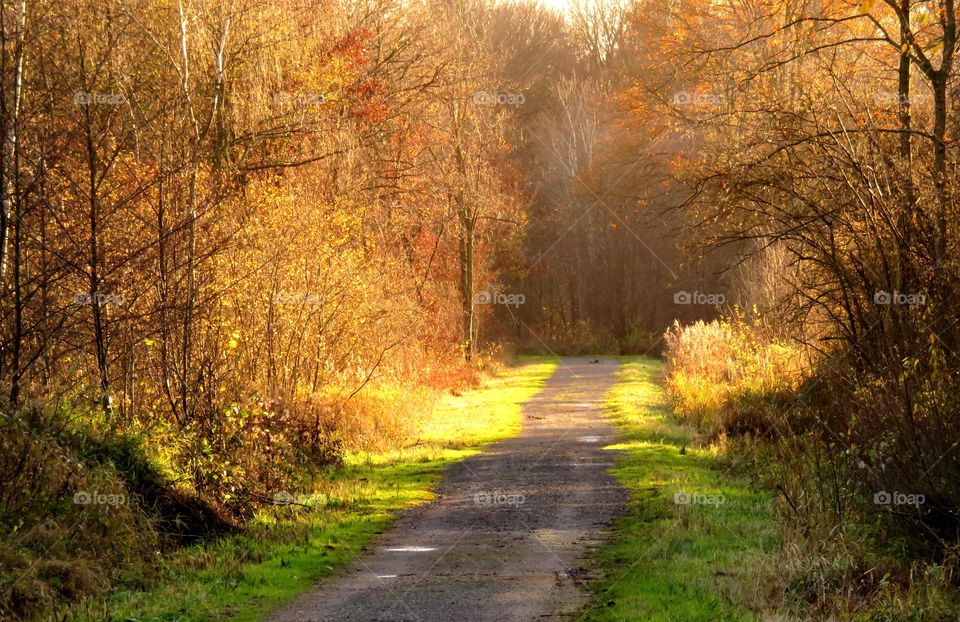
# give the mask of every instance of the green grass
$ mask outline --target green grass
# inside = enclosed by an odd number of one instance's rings
[[[428,501],[446,466],[476,453],[484,446],[517,433],[522,425],[522,405],[539,392],[557,365],[554,359],[527,358],[517,367],[509,368],[487,382],[481,389],[442,398],[421,422],[419,440],[410,446],[383,453],[349,455],[345,465],[317,481],[304,492],[284,491],[307,508],[291,504],[264,511],[239,535],[188,548],[157,560],[157,577],[143,590],[123,590],[77,607],[69,615],[71,620],[188,621],[234,620],[240,622],[258,620],[356,556],[387,527],[397,511]]]
[[[757,606],[762,600],[762,586],[755,569],[769,563],[778,544],[770,496],[752,488],[746,478],[726,470],[715,451],[700,444],[693,430],[674,421],[660,379],[663,364],[653,359],[643,358],[621,363],[617,382],[605,398],[605,409],[622,431],[623,441],[606,449],[622,452],[612,474],[631,491],[629,512],[616,523],[612,540],[592,555],[598,567],[598,580],[590,584],[593,594],[580,619],[594,621],[705,621],[758,619]],[[674,497],[677,492],[724,496],[720,504],[677,504]]]

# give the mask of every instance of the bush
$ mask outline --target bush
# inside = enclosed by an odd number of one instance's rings
[[[417,425],[426,407],[438,397],[437,390],[422,386],[402,387],[396,384],[370,383],[352,397],[332,389],[294,398],[263,400],[244,406],[235,404],[194,420],[182,429],[176,442],[177,449],[172,459],[177,468],[192,485],[197,495],[211,501],[237,518],[249,518],[258,508],[270,503],[277,492],[294,488],[328,468],[340,465],[348,452],[381,452],[413,443]]]
[[[790,399],[803,377],[803,356],[799,349],[764,337],[761,331],[741,318],[733,318],[681,326],[677,323],[666,332],[667,385],[677,416],[694,424],[714,437],[724,434],[743,434],[768,435],[781,425],[781,406]]]
[[[292,483],[310,475],[325,467],[339,464],[343,457],[343,441],[335,424],[324,409],[312,400],[292,401],[275,400],[242,407],[236,404],[191,420],[182,430],[174,460],[177,469],[183,472],[198,496],[210,500],[237,518],[246,519],[265,503],[270,503],[277,491],[288,489]]]

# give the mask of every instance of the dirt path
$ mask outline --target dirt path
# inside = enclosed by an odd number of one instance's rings
[[[555,620],[578,607],[585,597],[577,585],[584,573],[577,560],[625,505],[628,494],[606,473],[616,456],[602,447],[615,439],[615,430],[601,414],[602,397],[613,384],[618,366],[616,361],[565,358],[544,390],[524,407],[524,428],[520,435],[490,447],[486,452],[454,465],[438,488],[438,500],[404,513],[384,536],[343,573],[320,584],[315,592],[304,595],[270,618],[274,622],[449,622]]]

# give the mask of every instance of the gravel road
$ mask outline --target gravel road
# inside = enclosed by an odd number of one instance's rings
[[[583,554],[604,535],[604,528],[625,508],[627,493],[606,472],[617,455],[603,447],[616,439],[616,430],[601,413],[603,396],[614,382],[618,364],[611,360],[564,358],[542,392],[525,405],[522,434],[492,446],[483,453],[452,466],[438,488],[439,496],[435,501],[402,513],[393,526],[345,570],[325,581],[269,618],[273,622],[494,622],[568,619],[586,597],[579,584],[586,572],[581,566]]]

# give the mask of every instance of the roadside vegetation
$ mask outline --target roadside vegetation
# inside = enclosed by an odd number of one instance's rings
[[[779,593],[785,611],[800,619],[956,621],[960,612],[957,547],[950,538],[936,531],[943,502],[937,480],[905,479],[895,459],[884,455],[896,441],[896,426],[880,431],[877,426],[895,423],[895,413],[861,401],[879,385],[850,386],[835,375],[857,373],[843,362],[811,364],[802,347],[782,340],[761,322],[734,318],[673,328],[667,335],[667,385],[676,417],[701,427],[725,459],[745,466],[764,489],[774,491],[781,543],[770,576],[770,593]],[[949,456],[927,467],[932,471],[951,468]],[[923,417],[917,421],[914,434],[933,422]]]
[[[188,546],[174,546],[150,500],[137,495],[124,478],[129,466],[107,459],[92,465],[84,453],[46,437],[46,451],[57,451],[73,460],[74,483],[90,489],[90,503],[74,504],[74,489],[35,501],[38,520],[16,529],[0,550],[7,565],[0,579],[5,617],[45,620],[255,620],[353,557],[389,524],[396,511],[430,500],[433,487],[446,466],[475,453],[486,444],[513,435],[521,428],[521,405],[536,394],[556,367],[554,361],[529,359],[516,367],[501,368],[461,395],[431,395],[431,400],[403,413],[410,432],[376,451],[349,446],[341,462],[272,491],[239,529],[224,523],[221,533],[207,532],[187,541]],[[124,447],[137,455],[148,455],[150,448],[114,438],[112,447]],[[154,457],[144,469],[157,478],[171,466]],[[182,495],[172,481],[157,484],[168,495]],[[96,547],[86,539],[103,538]],[[182,521],[192,518],[184,511],[178,518]]]
[[[663,362],[650,358],[626,358],[620,367],[617,383],[605,398],[605,410],[622,432],[623,442],[606,448],[619,455],[612,473],[632,494],[627,514],[615,524],[611,541],[590,556],[598,567],[598,580],[590,583],[591,597],[582,619],[599,621],[632,620],[666,621],[679,620],[758,620],[763,609],[773,607],[762,575],[780,553],[781,540],[774,522],[772,493],[757,489],[747,473],[733,467],[716,445],[712,445],[691,426],[677,421],[662,383]]]

